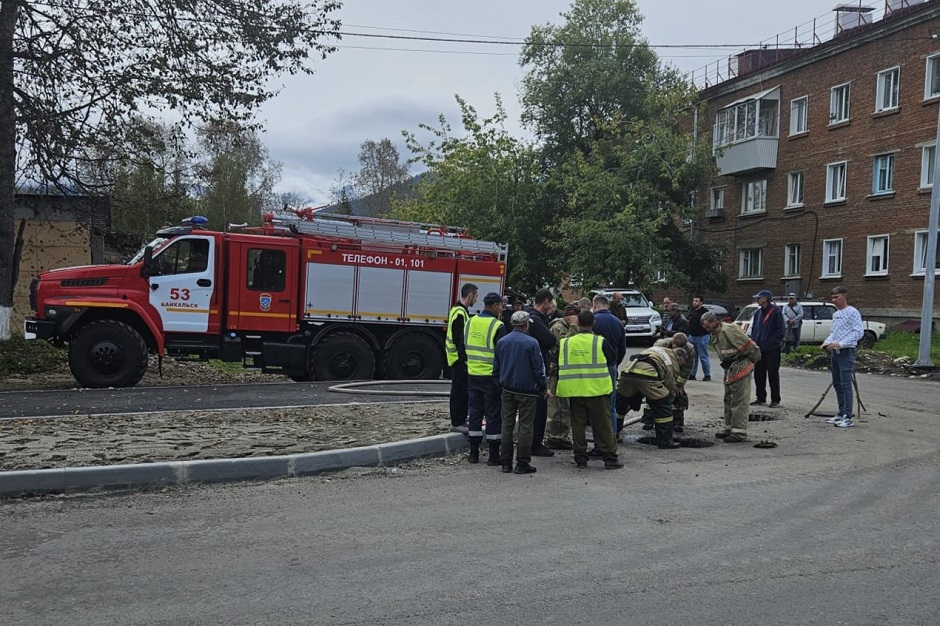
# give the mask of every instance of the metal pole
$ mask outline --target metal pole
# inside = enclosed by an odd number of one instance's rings
[[[930,353],[931,347],[934,292],[936,265],[938,226],[938,215],[940,215],[940,156],[937,152],[940,147],[940,105],[938,105],[937,140],[937,146],[935,150],[935,157],[933,186],[931,196],[927,238],[925,254],[924,281],[918,360],[913,365],[926,368],[933,366]]]

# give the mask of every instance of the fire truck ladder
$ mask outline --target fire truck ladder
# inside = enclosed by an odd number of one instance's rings
[[[326,219],[319,216],[311,220],[299,220],[289,224],[290,229],[300,233],[397,245],[408,245],[434,249],[445,249],[460,253],[484,254],[491,255],[495,260],[505,262],[508,252],[508,245],[488,241],[457,237],[447,233],[439,234],[433,233],[434,227],[430,225],[431,233],[421,231],[424,224],[386,220],[362,221],[362,223],[351,223],[342,219],[343,216],[331,216]],[[289,220],[281,220],[283,224]]]

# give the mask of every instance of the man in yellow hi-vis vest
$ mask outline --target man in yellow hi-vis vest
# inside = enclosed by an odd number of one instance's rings
[[[448,365],[451,369],[451,389],[449,406],[452,432],[461,432],[466,434],[468,430],[467,417],[468,419],[467,358],[465,346],[465,329],[470,317],[468,309],[476,303],[478,295],[478,287],[470,282],[461,286],[460,299],[452,308],[449,313],[448,324],[445,342],[445,351]]]
[[[491,466],[501,466],[500,455],[501,427],[501,391],[494,375],[493,365],[496,342],[506,334],[506,330],[500,318],[504,305],[504,300],[498,293],[488,293],[484,298],[485,310],[470,319],[465,328],[465,346],[467,355],[469,424],[468,433],[470,448],[469,462],[478,464],[480,444],[484,436],[482,419],[486,418],[486,438],[489,443],[489,458],[487,464]]]
[[[576,464],[579,468],[587,467],[588,459],[585,426],[590,422],[594,438],[595,448],[599,449],[604,459],[606,469],[616,469],[624,467],[618,458],[617,447],[610,418],[610,397],[613,387],[608,364],[616,360],[614,348],[608,345],[604,337],[594,334],[593,329],[595,317],[591,311],[581,311],[578,315],[579,334],[561,339],[558,351],[558,373],[557,396],[569,399],[573,450]]]

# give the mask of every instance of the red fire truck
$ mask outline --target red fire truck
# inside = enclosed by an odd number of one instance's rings
[[[88,388],[134,386],[146,372],[149,353],[186,359],[218,359],[289,376],[292,380],[433,379],[440,377],[444,363],[444,340],[448,311],[465,282],[475,283],[482,293],[504,291],[507,245],[472,239],[463,229],[381,219],[317,214],[313,209],[266,214],[262,226],[224,233],[206,229],[206,218],[196,217],[157,232],[157,237],[127,264],[73,267],[45,272],[30,282],[30,301],[35,315],[24,322],[27,339],[47,339],[58,345],[68,344],[68,364],[77,381]]]

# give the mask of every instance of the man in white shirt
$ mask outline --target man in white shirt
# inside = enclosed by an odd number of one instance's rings
[[[847,302],[847,289],[841,285],[832,289],[831,298],[837,310],[833,315],[831,331],[821,347],[830,352],[833,388],[836,392],[839,410],[837,415],[826,422],[841,428],[854,427],[852,407],[853,403],[853,376],[857,344],[864,334],[864,326],[859,311]]]

